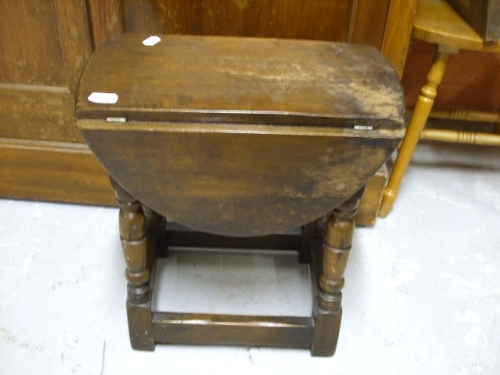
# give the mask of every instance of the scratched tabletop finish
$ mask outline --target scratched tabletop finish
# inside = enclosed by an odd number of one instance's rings
[[[160,35],[161,41],[151,46],[142,44],[150,35],[124,34],[110,40],[95,52],[86,68],[77,99],[77,117],[88,119],[102,119],[108,116],[125,117],[129,120],[217,122],[331,126],[352,126],[353,122],[388,129],[399,128],[403,109],[399,84],[391,67],[373,47],[327,42],[248,38],[239,38],[221,37],[176,36]],[[94,92],[114,93],[119,97],[115,104],[92,103],[86,99]]]
[[[143,45],[149,35],[123,35],[109,41],[95,52],[81,78],[77,102],[77,126],[88,145],[112,177],[135,198],[168,219],[200,231],[235,236],[257,236],[295,228],[322,216],[359,190],[387,159],[403,136],[402,93],[399,82],[391,67],[375,49],[366,46],[319,42],[221,37],[159,36],[161,41],[151,46]]]

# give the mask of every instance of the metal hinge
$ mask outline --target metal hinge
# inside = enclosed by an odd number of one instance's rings
[[[354,125],[354,130],[373,130],[373,126],[369,125]]]
[[[108,122],[118,122],[123,123],[127,121],[128,120],[124,117],[107,117],[106,120]]]

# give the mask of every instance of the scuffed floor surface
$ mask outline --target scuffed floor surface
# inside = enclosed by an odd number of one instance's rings
[[[427,143],[419,146],[395,207],[387,219],[379,219],[376,228],[358,228],[346,276],[344,292],[344,314],[338,349],[334,358],[311,358],[307,350],[225,347],[157,346],[155,352],[135,352],[129,346],[126,316],[124,267],[117,230],[117,209],[57,204],[0,200],[0,304],[0,374],[267,374],[447,374],[500,374],[500,150],[488,147],[459,146]],[[159,289],[177,308],[188,310],[197,304],[216,311],[233,312],[234,303],[246,312],[306,314],[311,305],[306,271],[293,267],[295,259],[282,255],[276,261],[260,254],[209,259],[210,253],[195,258],[190,254],[178,254],[169,260],[172,271]],[[182,275],[191,275],[189,283],[181,283]],[[202,292],[212,286],[212,292]]]

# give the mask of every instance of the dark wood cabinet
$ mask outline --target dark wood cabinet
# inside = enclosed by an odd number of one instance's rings
[[[339,41],[370,44],[381,50],[398,72],[402,72],[417,0],[260,0],[75,0],[70,2],[61,0],[3,0],[0,4],[0,197],[34,199],[99,204],[113,204],[114,200],[105,172],[84,144],[75,127],[74,105],[78,79],[94,48],[114,34],[127,32],[197,34],[212,35],[230,35]]]

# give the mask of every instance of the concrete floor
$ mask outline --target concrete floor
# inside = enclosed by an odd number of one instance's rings
[[[500,149],[428,143],[419,146],[393,211],[387,219],[379,219],[375,228],[358,228],[346,276],[343,305],[344,314],[337,354],[331,358],[311,358],[307,350],[227,347],[157,346],[156,352],[136,352],[129,347],[125,307],[124,265],[117,232],[117,209],[46,203],[0,200],[0,374],[224,374],[416,374],[500,374]],[[295,255],[280,255],[279,262],[261,254],[218,257],[210,254],[176,253],[170,260],[172,271],[161,283],[167,303],[186,310],[199,306],[213,311],[234,312],[234,308],[257,313],[308,313],[310,306],[307,270],[289,266],[295,262]],[[178,281],[190,274],[194,282],[186,285]],[[209,267],[217,261],[221,272]]]

